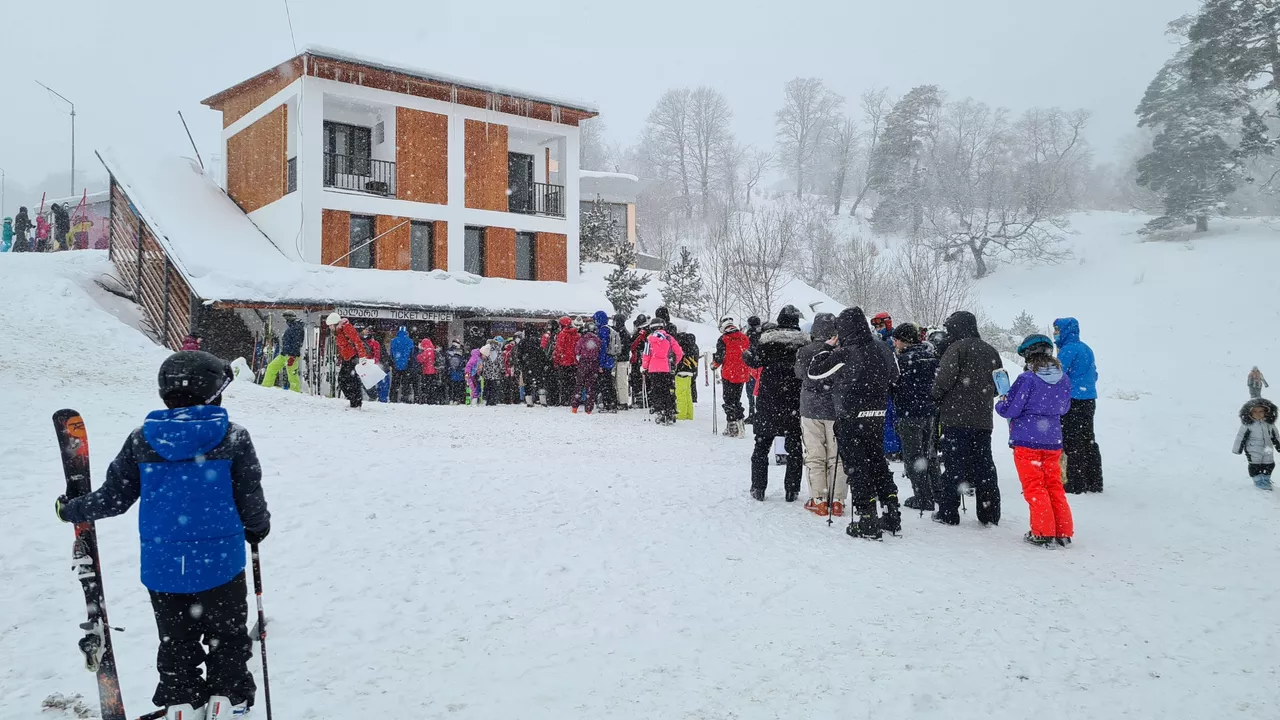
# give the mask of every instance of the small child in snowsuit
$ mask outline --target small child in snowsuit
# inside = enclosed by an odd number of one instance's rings
[[[166,718],[225,720],[242,717],[253,703],[257,687],[247,665],[253,642],[247,630],[246,541],[255,546],[270,533],[270,515],[261,485],[262,470],[247,430],[229,421],[227,410],[220,407],[222,393],[234,378],[231,366],[209,353],[184,351],[173,354],[160,366],[160,394],[167,408],[151,412],[141,427],[133,431],[108,469],[105,483],[96,491],[72,500],[59,496],[54,509],[63,522],[84,523],[120,515],[140,501],[138,522],[141,539],[141,581],[148,588],[160,639],[157,662],[160,681],[153,697],[155,705],[167,708]]]
[[[1248,461],[1248,471],[1257,488],[1265,490],[1272,490],[1271,476],[1275,467],[1274,454],[1273,449],[1280,449],[1280,436],[1275,425],[1277,418],[1277,405],[1265,399],[1255,398],[1246,402],[1239,412],[1241,424],[1233,445],[1233,453],[1239,455],[1243,453]]]

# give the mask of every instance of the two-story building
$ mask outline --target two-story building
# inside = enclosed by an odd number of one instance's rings
[[[136,284],[140,300],[150,299],[152,319],[169,345],[208,314],[223,310],[257,315],[264,327],[247,318],[251,331],[265,330],[270,312],[288,309],[308,311],[320,346],[325,338],[318,317],[334,308],[383,329],[410,321],[441,342],[474,334],[508,333],[519,324],[609,308],[602,292],[579,285],[579,122],[597,114],[592,105],[399,66],[326,49],[308,48],[297,56],[202,101],[222,115],[221,149],[225,162],[225,195],[214,196],[208,173],[194,168],[113,151],[102,158],[112,176],[112,255],[126,284]],[[167,268],[148,282],[143,267],[161,253]],[[208,263],[224,261],[204,246],[224,244],[229,266],[212,271]],[[190,222],[196,216],[219,226],[213,236]]]

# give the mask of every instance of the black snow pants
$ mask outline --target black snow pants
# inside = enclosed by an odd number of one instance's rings
[[[152,700],[159,707],[188,703],[196,707],[203,706],[210,695],[224,695],[234,704],[253,701],[256,689],[255,681],[247,666],[252,654],[252,641],[247,629],[247,591],[245,577],[242,573],[227,583],[205,591],[191,594],[174,594],[151,591],[150,596],[160,641],[157,657],[157,668],[160,680]],[[202,677],[200,664],[205,665],[206,673]]]
[[[804,459],[800,428],[798,420],[793,430],[789,429],[782,435],[787,456],[784,491],[799,493],[804,469]],[[767,489],[769,468],[772,463],[774,435],[757,434],[751,459],[751,484],[753,489]]]
[[[730,422],[740,421],[744,419],[744,410],[742,404],[742,398],[743,384],[724,381],[722,385],[724,395],[723,404],[726,420]]]
[[[364,388],[355,371],[359,358],[354,356],[353,358],[342,362],[338,370],[338,385],[341,392],[350,402],[351,407],[356,408],[361,407],[364,399]]]
[[[936,446],[936,422],[931,418],[904,418],[898,417],[895,425],[902,447],[902,456],[906,475],[911,482],[913,496],[926,508],[934,502],[933,489],[937,483],[940,474]]]
[[[597,378],[598,387],[597,394],[602,409],[607,412],[614,412],[618,410],[618,406],[617,387],[615,383],[615,378],[616,368],[612,369],[602,369]]]
[[[651,410],[660,422],[671,423],[675,422],[676,408],[674,378],[673,373],[664,373],[652,372],[646,374],[645,384],[647,389]]]
[[[1001,501],[996,467],[993,460],[991,443],[992,431],[969,428],[949,427],[943,429],[941,440],[943,470],[939,485],[934,493],[940,519],[954,523],[959,521],[959,513],[961,485],[974,487],[977,519],[983,523],[998,524],[1001,516]]]
[[[1103,492],[1103,480],[1101,456],[1094,432],[1095,400],[1078,400],[1072,399],[1069,411],[1061,418],[1066,471],[1065,491],[1070,493]]]
[[[876,500],[887,506],[898,507],[897,487],[884,454],[884,416],[837,419],[834,428],[839,458],[844,468],[850,489],[850,501],[858,515],[876,514]]]

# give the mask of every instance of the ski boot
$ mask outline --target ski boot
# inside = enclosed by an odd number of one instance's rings
[[[1068,537],[1058,537],[1054,539],[1058,545],[1062,547],[1070,547],[1072,542],[1072,538]]]
[[[874,503],[868,507],[856,510],[859,516],[856,520],[852,521],[846,529],[846,533],[851,537],[878,540],[882,539],[882,532],[880,520],[876,515]]]
[[[1035,535],[1029,531],[1024,536],[1024,542],[1041,547],[1051,547],[1054,543],[1056,539],[1049,537],[1043,537]]]
[[[751,497],[755,500],[763,502],[765,498],[765,488],[761,487],[752,487],[750,491]]]
[[[902,503],[903,507],[922,512],[932,512],[935,508],[934,503],[930,500],[926,500],[922,499],[918,496],[912,496]]]
[[[211,696],[206,706],[208,713],[207,720],[234,720],[245,717],[248,713],[250,707],[246,701],[234,705],[227,696]]]
[[[958,515],[955,511],[946,512],[940,511],[932,513],[931,518],[936,523],[952,526],[958,526],[960,522]]]
[[[835,517],[844,517],[844,504],[840,501],[833,501],[831,504],[831,515]]]
[[[828,513],[828,507],[826,501],[817,501],[811,498],[804,506],[804,509],[819,516],[826,516]]]
[[[896,498],[892,498],[885,503],[884,512],[880,520],[882,529],[887,532],[896,536],[901,530],[901,513]]]
[[[206,706],[195,708],[190,704],[175,705],[168,706],[165,715],[165,720],[205,720],[206,716]]]
[[[785,501],[789,503],[794,502],[798,497],[800,492],[799,488],[788,488],[785,492]]]

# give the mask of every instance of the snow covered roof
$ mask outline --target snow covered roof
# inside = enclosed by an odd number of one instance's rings
[[[480,277],[463,272],[421,272],[355,269],[296,262],[285,257],[227,195],[189,158],[155,155],[143,151],[111,149],[98,156],[195,293],[202,300],[241,304],[264,304],[298,306],[381,306],[434,309],[493,316],[540,317],[613,310],[598,287],[582,283],[534,282]]]
[[[77,195],[60,198],[46,198],[44,202],[46,209],[53,204],[69,205],[73,207],[77,206],[80,202],[83,196]],[[109,190],[89,193],[87,195],[86,204],[91,205],[108,202],[110,198]],[[39,207],[39,200],[28,207],[35,208]]]
[[[579,172],[579,183],[582,202],[594,201],[597,196],[604,202],[619,203],[636,203],[639,189],[639,180],[637,176],[631,174],[584,170]]]

